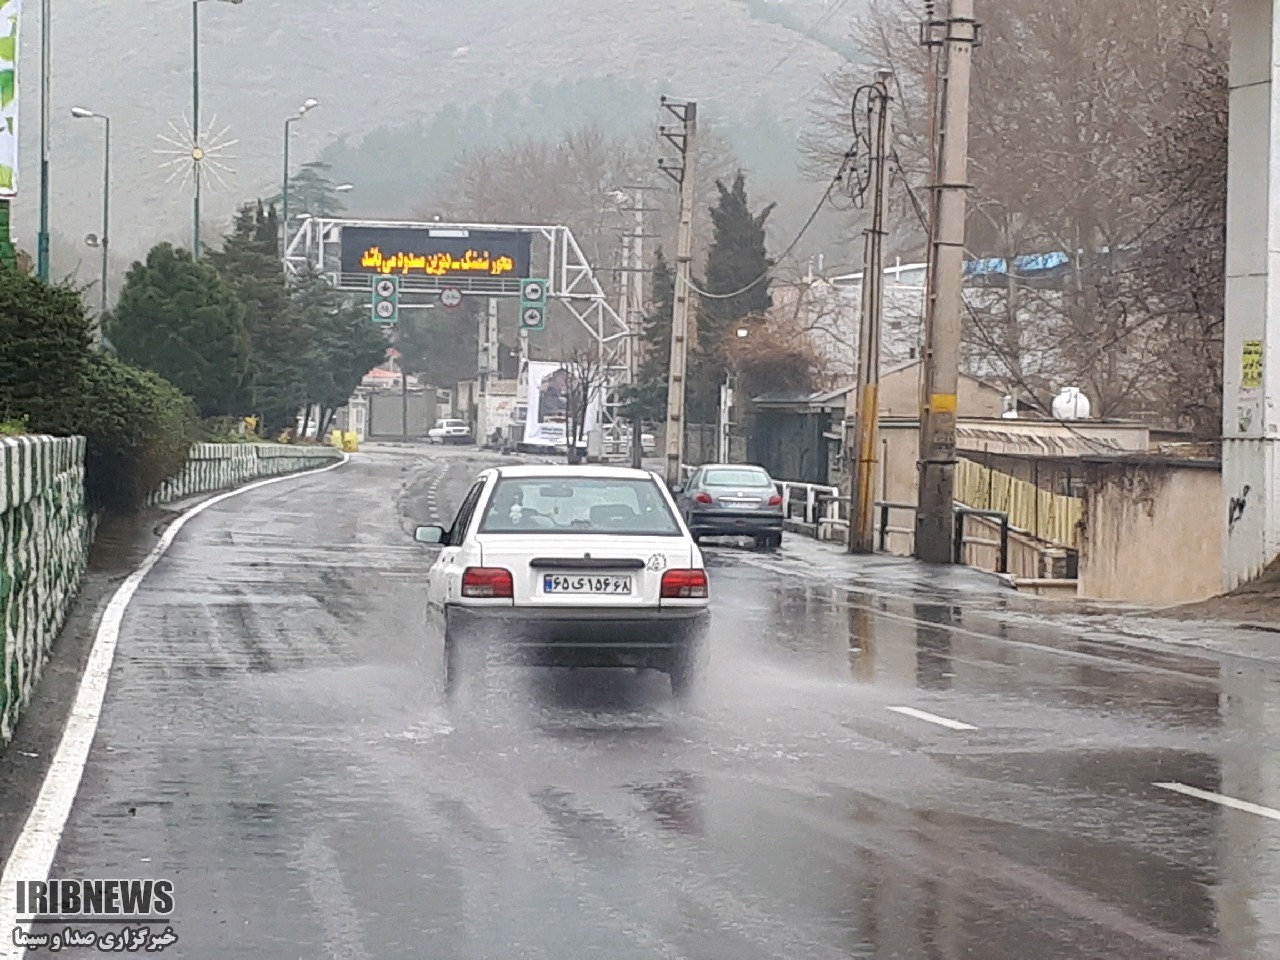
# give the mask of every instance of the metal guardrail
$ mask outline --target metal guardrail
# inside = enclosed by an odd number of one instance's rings
[[[783,499],[784,515],[789,519],[802,519],[805,524],[814,527],[815,539],[821,539],[822,529],[832,526],[848,529],[851,498],[841,495],[839,489],[833,486],[781,480],[775,480],[777,488]],[[954,563],[964,565],[965,546],[998,547],[998,573],[1009,573],[1011,523],[1008,514],[1000,511],[975,509],[956,503],[955,511]],[[909,512],[914,516],[917,510],[916,504],[876,500],[875,505],[878,512],[877,549],[887,552],[889,535],[896,534],[915,536],[914,522],[911,527],[893,526],[890,519],[895,511]],[[999,540],[971,536],[966,533],[966,520],[970,517],[992,520],[999,524]],[[682,464],[681,471],[682,479],[687,480],[695,468]],[[794,511],[797,506],[801,507],[801,517],[796,517]]]

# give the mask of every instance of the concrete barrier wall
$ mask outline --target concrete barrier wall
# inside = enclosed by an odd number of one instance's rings
[[[1202,601],[1223,592],[1222,570],[1226,523],[1217,506],[1224,502],[1220,465],[1214,462],[1151,460],[1090,465],[1080,556],[1080,597],[1090,599],[1169,604]]]
[[[0,685],[0,742],[8,743],[19,716],[28,703],[53,644],[65,622],[82,579],[96,523],[84,504],[84,438],[31,437],[0,440],[0,620],[3,624],[3,681]]]
[[[342,451],[330,446],[296,446],[280,444],[223,444],[201,443],[193,446],[187,465],[181,474],[164,483],[149,500],[150,505],[170,503],[203,493],[230,488],[256,479],[296,472],[330,464],[342,458]]]

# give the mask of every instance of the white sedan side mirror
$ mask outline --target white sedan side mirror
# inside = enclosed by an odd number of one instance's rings
[[[445,538],[446,532],[442,527],[434,525],[428,526],[421,526],[416,529],[415,536],[415,540],[419,543],[431,545],[441,545]]]

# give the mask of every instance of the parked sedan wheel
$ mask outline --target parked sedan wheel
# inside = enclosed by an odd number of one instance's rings
[[[781,534],[766,534],[756,536],[754,539],[755,548],[759,551],[764,552],[773,552],[780,548],[781,544]]]

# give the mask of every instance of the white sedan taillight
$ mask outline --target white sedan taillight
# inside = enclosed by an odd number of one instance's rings
[[[661,598],[666,599],[704,599],[708,597],[708,579],[705,570],[691,569],[667,570],[663,576],[661,586]]]
[[[470,598],[503,598],[508,599],[514,597],[514,586],[512,572],[503,568],[482,568],[472,567],[465,570],[462,580],[462,596]]]

